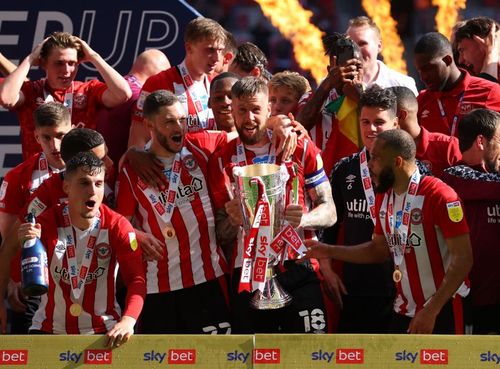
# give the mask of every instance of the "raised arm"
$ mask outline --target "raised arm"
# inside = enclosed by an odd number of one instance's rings
[[[82,45],[82,50],[85,56],[82,62],[88,61],[94,65],[100,74],[107,86],[107,90],[103,93],[102,100],[103,103],[106,107],[111,108],[127,101],[132,96],[132,92],[126,80],[114,69],[96,52],[83,40],[79,39]]]

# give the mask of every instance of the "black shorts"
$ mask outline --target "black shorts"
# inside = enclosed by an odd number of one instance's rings
[[[472,307],[472,316],[473,334],[484,335],[493,334],[500,335],[500,305],[485,305],[483,306],[476,306]]]
[[[448,301],[443,307],[441,311],[437,316],[433,332],[433,334],[464,334],[465,330],[465,323],[467,319],[466,315],[468,310],[467,307],[467,300],[457,295],[456,297]],[[408,328],[412,318],[393,312],[392,318],[388,333],[407,333]]]
[[[227,285],[225,276],[189,288],[163,293],[147,294],[139,322],[139,332],[145,334],[227,334],[231,333],[227,295]]]
[[[385,296],[359,296],[343,295],[343,308],[340,314],[338,333],[374,334],[387,333],[392,318],[393,310],[393,304],[394,298]]]
[[[320,282],[309,263],[297,264],[293,261],[288,261],[284,263],[285,271],[278,273],[277,278],[283,289],[292,296],[292,302],[284,308],[273,310],[256,310],[250,307],[249,303],[254,293],[243,292],[238,294],[238,289],[241,272],[241,268],[234,269],[231,279],[230,297],[231,305],[231,323],[234,333],[241,334],[266,333],[325,333],[327,329],[327,321]]]

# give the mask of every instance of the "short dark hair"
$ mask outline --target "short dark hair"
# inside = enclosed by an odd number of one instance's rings
[[[62,140],[60,152],[61,152],[61,156],[64,162],[67,163],[76,155],[81,152],[87,152],[91,150],[96,147],[105,143],[103,136],[98,132],[94,130],[86,128],[74,128],[67,133]]]
[[[239,46],[235,57],[232,63],[234,63],[245,72],[250,72],[253,68],[257,67],[262,72],[266,69],[268,62],[267,58],[264,53],[259,47],[254,44],[250,42],[245,42]]]
[[[465,21],[463,25],[457,28],[454,37],[456,44],[464,39],[472,39],[474,35],[482,38],[486,38],[490,33],[492,28],[496,23],[496,27],[497,31],[500,27],[496,21],[490,18],[486,17],[476,17]]]
[[[260,92],[268,94],[268,88],[267,83],[264,79],[260,77],[255,77],[249,76],[243,78],[235,83],[231,89],[231,93],[232,97],[240,98],[245,97],[253,96]]]
[[[241,78],[239,75],[231,72],[223,72],[215,77],[211,82],[210,85],[210,92],[214,91],[216,89],[216,85],[222,80],[228,78],[238,80],[242,79]]]
[[[82,152],[77,154],[66,163],[66,169],[64,178],[68,179],[81,168],[87,173],[92,175],[100,173],[105,170],[105,166],[103,161],[97,157],[94,153],[90,151]]]
[[[416,149],[416,145],[413,138],[405,131],[400,129],[393,129],[382,132],[378,134],[376,140],[383,140],[383,149],[389,149],[398,156],[401,156],[404,160],[409,161],[415,161]]]
[[[458,125],[458,130],[459,148],[462,153],[470,149],[477,136],[480,135],[484,136],[487,140],[491,140],[493,137],[497,128],[498,124],[500,124],[500,113],[488,109],[480,108],[472,111],[462,118]]]
[[[323,46],[325,50],[325,55],[331,58],[334,56],[338,56],[341,51],[348,46],[354,48],[354,55],[362,55],[359,46],[346,35],[348,34],[333,32],[332,34],[325,36],[322,40]]]
[[[154,115],[157,114],[161,107],[166,106],[171,106],[180,101],[178,99],[171,91],[165,90],[156,90],[147,96],[144,102],[143,110],[143,114],[146,118],[150,118]]]
[[[360,100],[359,104],[360,108],[365,107],[376,107],[390,112],[392,116],[397,116],[397,111],[396,96],[390,89],[386,88],[385,89],[375,84],[370,87],[361,94]]]
[[[392,86],[392,87],[387,88],[393,92],[396,98],[397,111],[399,112],[401,108],[402,109],[414,111],[418,111],[418,104],[417,99],[412,90],[405,86]]]
[[[34,122],[36,127],[48,127],[57,126],[63,124],[71,124],[71,116],[68,109],[62,104],[57,102],[48,102],[41,105],[34,110],[33,115]]]
[[[441,57],[447,55],[453,55],[452,48],[450,41],[442,34],[438,32],[429,32],[424,35],[420,38],[415,46],[414,50],[415,54],[425,54],[432,59],[436,57]]]

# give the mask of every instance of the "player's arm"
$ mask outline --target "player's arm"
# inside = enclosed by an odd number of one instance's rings
[[[310,211],[303,214],[300,223],[300,227],[307,229],[320,229],[332,226],[337,221],[337,217],[335,205],[333,201],[331,189],[330,185],[328,181],[325,181],[308,190],[308,194],[312,200],[314,208]],[[287,209],[288,212],[290,206]]]
[[[0,52],[0,73],[4,76],[8,76],[18,67],[13,63]]]
[[[82,46],[82,50],[85,55],[83,61],[88,61],[94,65],[103,79],[107,87],[102,96],[102,101],[105,107],[111,108],[127,101],[133,95],[129,85],[125,79],[114,69],[96,52],[83,40],[79,39]]]
[[[109,347],[116,347],[126,342],[134,334],[134,326],[139,316],[143,306],[146,293],[146,280],[142,257],[141,248],[138,246],[135,234],[131,224],[122,217],[116,228],[119,233],[118,241],[114,243],[121,275],[127,290],[127,294],[125,300],[125,306],[123,314],[120,320],[107,333]]]
[[[43,44],[48,39],[45,39],[27,56],[11,74],[7,76],[2,84],[0,84],[0,105],[1,105],[8,109],[13,109],[24,104],[24,96],[21,90],[23,84],[26,79],[31,67],[39,64],[40,54]]]
[[[313,240],[306,240],[305,244],[308,249],[304,256],[305,258],[328,259],[334,259],[351,263],[362,264],[372,264],[381,263],[387,260],[390,256],[389,246],[384,235],[379,235],[375,234],[372,240],[355,246],[331,245],[326,244]]]
[[[445,304],[449,301],[466,278],[472,266],[473,260],[472,250],[470,242],[469,234],[463,234],[461,235],[445,239],[450,255],[450,262],[442,282],[434,295],[426,303],[423,309],[416,313],[409,326],[408,333],[423,334],[431,334],[434,328],[436,318]]]

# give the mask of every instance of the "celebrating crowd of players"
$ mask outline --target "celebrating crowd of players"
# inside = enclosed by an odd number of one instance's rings
[[[110,345],[121,345],[135,332],[172,334],[287,333],[500,333],[500,274],[495,262],[500,256],[500,145],[499,24],[485,17],[474,18],[456,26],[452,43],[436,31],[422,36],[416,44],[414,62],[425,89],[418,93],[414,79],[391,69],[378,59],[381,44],[379,28],[367,17],[352,18],[345,33],[326,36],[323,43],[329,60],[325,77],[315,91],[301,74],[285,70],[272,76],[266,69],[267,59],[255,44],[237,45],[231,34],[210,18],[191,20],[185,31],[185,59],[174,67],[159,50],[147,50],[138,57],[128,76],[122,77],[83,40],[60,31],[47,38],[15,68],[2,56],[0,104],[18,114],[25,161],[7,173],[0,188],[0,296],[0,332],[42,334],[108,334]],[[242,272],[245,237],[240,199],[233,194],[233,167],[260,163],[293,164],[299,183],[297,203],[286,204],[284,219],[298,232],[308,249],[300,258],[288,251],[276,277],[293,299],[290,305],[273,311],[250,308],[251,293],[237,291]],[[39,237],[48,252],[49,293],[37,298],[21,294],[21,244],[32,237]],[[79,63],[91,62],[104,81],[75,81]],[[37,64],[47,72],[44,80],[29,80],[29,69]],[[28,212],[36,215],[36,225],[25,222]],[[353,52],[344,59],[346,44]]]

